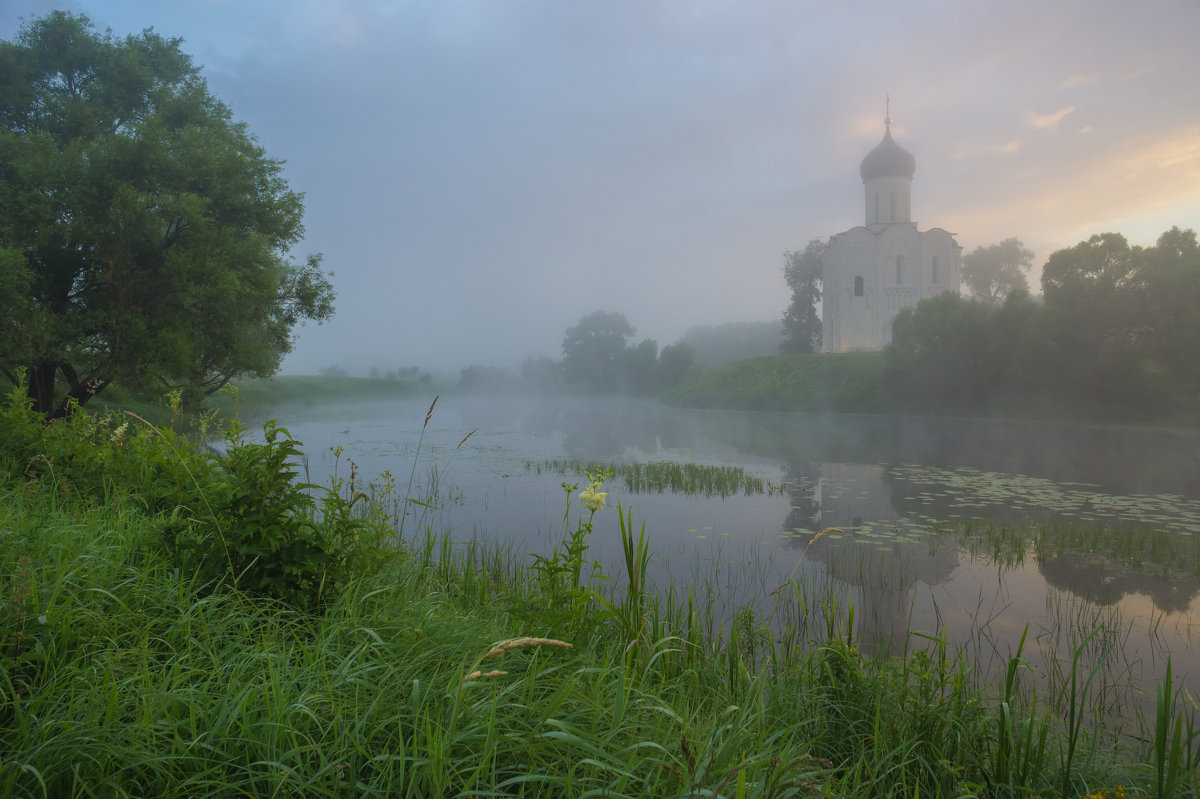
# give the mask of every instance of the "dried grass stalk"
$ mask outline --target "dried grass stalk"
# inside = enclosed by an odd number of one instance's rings
[[[568,649],[572,649],[572,644],[560,640],[544,638],[522,637],[501,642],[493,646],[483,657],[488,658],[501,658],[508,650],[539,647],[543,646]]]

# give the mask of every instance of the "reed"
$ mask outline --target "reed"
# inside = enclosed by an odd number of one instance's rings
[[[525,470],[539,474],[545,472],[578,476],[603,468],[612,472],[622,483],[625,491],[631,493],[675,493],[687,496],[726,497],[737,495],[782,495],[784,486],[748,472],[740,466],[703,464],[686,461],[616,462],[600,467],[590,462],[572,458],[554,458],[539,460],[525,460]]]

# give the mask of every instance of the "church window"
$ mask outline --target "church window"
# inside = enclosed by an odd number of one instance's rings
[[[903,284],[903,261],[901,255],[897,255],[895,259],[895,281],[897,285]]]
[[[875,204],[874,213],[874,217],[873,222],[878,223],[880,215],[880,210],[879,195],[876,193],[874,196]]]
[[[895,192],[890,192],[890,212],[889,221],[896,221],[896,203]]]
[[[937,255],[932,257],[931,274],[931,283],[937,284],[938,280],[938,259]]]
[[[864,281],[862,276],[856,276],[854,280],[854,296],[859,297],[864,296]]]

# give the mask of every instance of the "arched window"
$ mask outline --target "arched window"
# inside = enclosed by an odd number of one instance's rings
[[[893,222],[896,221],[896,201],[895,192],[890,192],[890,214],[889,221]]]
[[[897,255],[895,259],[895,271],[896,269],[895,280],[896,284],[899,285],[903,283],[903,263],[901,255]]]
[[[938,281],[938,259],[937,255],[932,257],[931,274],[931,283],[936,284]]]
[[[859,297],[864,296],[864,281],[862,276],[856,276],[854,280],[854,296]]]

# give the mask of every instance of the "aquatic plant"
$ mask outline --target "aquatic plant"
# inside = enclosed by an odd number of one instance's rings
[[[683,461],[623,462],[606,464],[605,468],[623,481],[624,490],[630,493],[671,493],[709,497],[718,496],[723,498],[740,494],[748,496],[758,494],[777,495],[783,493],[783,487],[753,474],[738,466],[705,464]],[[538,474],[548,471],[566,475],[586,475],[589,469],[597,468],[594,463],[572,458],[555,458],[540,460],[525,460],[525,470]]]

